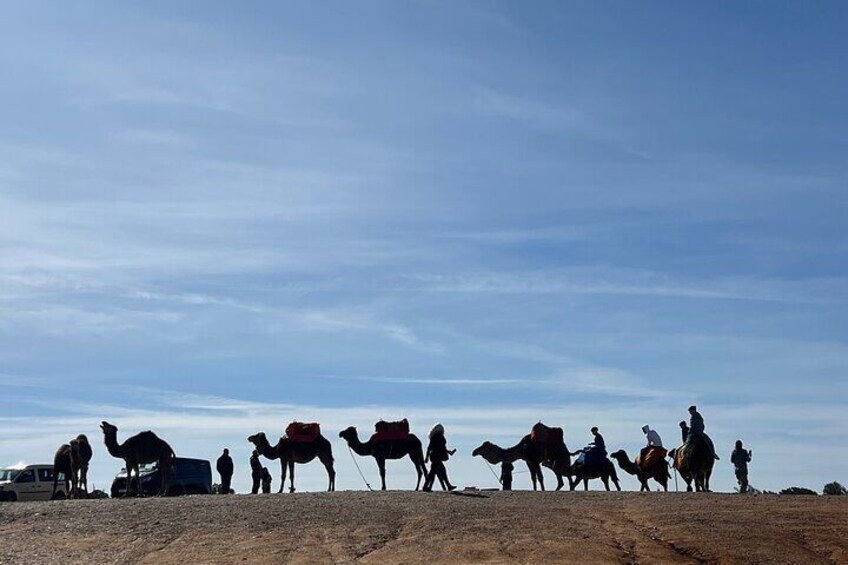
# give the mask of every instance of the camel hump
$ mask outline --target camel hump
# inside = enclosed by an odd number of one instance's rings
[[[550,427],[540,422],[539,422],[532,427],[530,437],[531,441],[542,443],[549,445],[558,445],[564,443],[564,430],[560,427]]]
[[[307,423],[293,421],[286,427],[285,434],[287,440],[295,442],[311,442],[316,440],[321,434],[319,424],[315,422]]]
[[[404,418],[403,420],[390,422],[381,420],[375,424],[375,431],[370,440],[376,442],[382,441],[405,440],[410,436],[408,419]]]

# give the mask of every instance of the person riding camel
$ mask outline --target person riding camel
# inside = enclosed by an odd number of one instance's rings
[[[682,443],[685,444],[688,438],[690,429],[686,421],[680,421],[679,425],[681,429]]]
[[[598,427],[592,427],[590,431],[593,435],[594,440],[583,449],[579,451],[583,453],[583,460],[584,464],[593,466],[596,465],[600,465],[607,456],[604,437],[599,432]]]
[[[649,425],[644,425],[642,428],[643,433],[646,435],[647,445],[640,451],[641,461],[644,461],[649,450],[654,447],[663,448],[661,437],[656,431],[651,429]]]
[[[720,459],[716,453],[713,442],[705,433],[705,426],[704,419],[697,410],[697,406],[691,405],[688,410],[690,414],[689,431],[688,435],[685,441],[684,449],[690,449],[696,438],[701,439],[710,449],[715,459]]]

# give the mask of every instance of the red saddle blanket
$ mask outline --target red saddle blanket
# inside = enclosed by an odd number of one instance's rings
[[[295,442],[310,442],[315,440],[320,434],[320,427],[318,423],[304,423],[295,421],[290,423],[286,428],[285,433],[288,440]]]
[[[371,436],[371,441],[382,441],[401,440],[406,439],[409,435],[409,424],[406,418],[404,420],[393,422],[380,421],[375,424],[375,433]]]
[[[645,468],[653,467],[658,461],[665,459],[667,452],[663,447],[652,446],[646,452],[643,459],[642,454],[638,455],[636,459],[636,465]]]
[[[540,422],[533,426],[531,433],[531,441],[542,443],[549,445],[558,445],[563,443],[564,439],[564,433],[562,428],[558,427],[549,427]]]

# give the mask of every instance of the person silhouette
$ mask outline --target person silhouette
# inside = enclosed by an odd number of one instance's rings
[[[267,468],[268,467],[262,467],[262,475],[261,479],[262,485],[262,492],[265,494],[269,494],[271,491],[272,477]]]
[[[252,486],[251,493],[256,494],[259,492],[262,475],[263,466],[259,460],[259,454],[257,450],[254,450],[249,460],[250,464],[252,481]]]
[[[446,469],[444,464],[456,450],[447,450],[446,440],[443,426],[437,423],[430,431],[428,435],[430,440],[426,453],[425,462],[430,461],[431,465],[422,490],[430,492],[437,476],[443,489],[451,491],[456,489],[457,487],[451,484],[448,479]]]
[[[221,456],[217,460],[216,467],[221,479],[220,486],[220,494],[230,494],[231,488],[231,481],[234,470],[233,461],[229,454],[229,450],[225,447]]]

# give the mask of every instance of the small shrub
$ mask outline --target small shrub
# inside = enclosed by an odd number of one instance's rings
[[[832,495],[843,496],[848,494],[848,489],[842,485],[838,482],[834,481],[825,485],[823,489],[823,494],[828,495]]]
[[[792,487],[781,490],[779,494],[784,495],[811,495],[815,496],[818,494],[814,491],[803,487]]]

